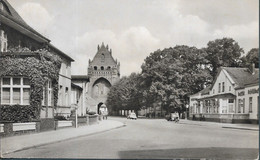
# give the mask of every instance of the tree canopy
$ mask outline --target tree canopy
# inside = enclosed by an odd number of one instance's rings
[[[218,68],[222,66],[229,67],[239,67],[241,62],[240,58],[244,51],[238,44],[236,41],[231,38],[224,38],[220,39],[217,39],[213,41],[208,42],[207,47],[205,50],[207,53],[206,59],[210,60],[209,61],[209,64],[212,70],[211,69],[211,74],[214,78],[217,73]]]
[[[112,107],[114,111],[122,109],[127,110],[136,110],[149,107],[159,106],[168,112],[179,111],[184,110],[185,104],[188,104],[189,96],[196,93],[211,84],[220,66],[233,67],[238,67],[245,66],[252,62],[254,62],[258,67],[258,48],[254,48],[250,50],[246,57],[241,58],[241,56],[244,52],[237,42],[231,38],[221,38],[223,39],[218,39],[208,42],[207,47],[201,49],[184,45],[179,45],[161,50],[158,50],[150,54],[144,61],[141,67],[142,70],[140,74],[133,73],[130,76],[121,78],[117,84],[111,87],[110,93],[108,95],[107,104]]]
[[[255,65],[255,67],[259,68],[259,48],[252,48],[247,54],[247,55],[241,58],[242,62],[242,66],[245,67],[249,67],[253,62]]]
[[[140,75],[135,73],[132,73],[129,77],[125,77],[121,78],[119,82],[118,82],[110,88],[110,91],[107,98],[107,105],[109,109],[113,112],[114,111],[119,111],[117,110],[122,109],[135,110],[136,111],[140,109],[141,107],[141,101],[142,96],[140,95],[141,93],[138,88],[139,83]]]

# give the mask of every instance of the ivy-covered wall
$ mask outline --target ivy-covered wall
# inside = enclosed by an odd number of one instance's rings
[[[41,106],[41,102],[43,98],[43,87],[45,87],[48,80],[51,79],[53,88],[54,102],[54,106],[57,106],[58,94],[58,88],[59,72],[62,62],[59,56],[53,54],[46,50],[42,50],[32,51],[26,48],[17,48],[13,49],[9,49],[9,53],[7,55],[0,57],[0,77],[10,76],[14,77],[16,76],[27,77],[30,81],[30,103],[29,107],[20,106],[16,106],[21,109],[20,114],[14,110],[14,113],[9,112],[13,112],[12,107],[8,109],[8,106],[0,106],[0,121],[30,121],[33,119],[39,119],[40,117]],[[36,56],[30,56],[26,57],[16,56],[15,52],[16,53],[24,53],[30,53]],[[33,114],[25,119],[23,116],[27,112]],[[6,116],[9,115],[13,115],[13,114],[17,117],[23,117],[20,119],[14,116]],[[31,112],[28,112],[28,108],[30,108]],[[14,117],[10,119],[9,117]]]
[[[37,120],[37,116],[39,111],[38,111],[37,107],[30,105],[22,105],[24,106],[18,105],[0,105],[0,121],[7,122],[28,122],[32,121]]]

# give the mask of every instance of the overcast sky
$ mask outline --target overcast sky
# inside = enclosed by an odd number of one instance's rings
[[[242,48],[247,52],[252,48],[258,47],[259,43],[259,0],[8,0],[11,4],[28,24],[46,37],[50,39],[52,44],[73,58],[75,61],[72,65],[72,74],[87,74],[88,60],[93,58],[97,51],[97,45],[103,42],[111,47],[113,57],[121,62],[121,75],[128,75],[132,72],[140,72],[142,63],[148,55],[158,49],[162,49],[172,47],[176,45],[184,45],[195,46],[198,48],[205,47],[209,41],[225,37],[230,37],[237,41]]]

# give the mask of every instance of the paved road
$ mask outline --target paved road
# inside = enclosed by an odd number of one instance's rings
[[[124,118],[111,118],[111,119],[124,122],[128,125],[125,127],[106,132],[74,139],[44,146],[34,148],[5,155],[6,158],[59,158],[119,158],[123,159],[128,158],[145,158],[149,159],[162,158],[205,158],[228,159],[255,159],[258,154],[258,131],[242,130],[237,130],[222,128],[216,126],[202,126],[186,124],[177,124],[160,119],[154,120],[143,119],[133,120],[127,120]]]

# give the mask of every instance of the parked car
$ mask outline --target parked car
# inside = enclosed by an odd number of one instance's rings
[[[167,121],[174,121],[179,120],[179,114],[177,113],[169,113],[171,114],[167,114],[165,117]]]
[[[136,120],[137,118],[136,114],[134,113],[130,113],[127,117],[127,119],[132,119]]]

